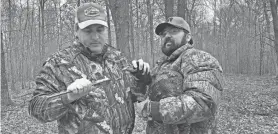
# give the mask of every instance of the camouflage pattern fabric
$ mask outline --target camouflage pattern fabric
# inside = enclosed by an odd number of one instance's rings
[[[183,76],[179,72],[172,70],[168,69],[164,69],[162,70],[161,70],[157,73],[155,78],[151,85],[150,86],[149,95],[149,99],[152,101],[159,101],[164,98],[168,97],[172,97],[177,96],[183,93],[182,83],[183,81]]]
[[[130,90],[136,88],[136,82],[133,81],[133,77],[122,71],[123,67],[127,66],[127,60],[115,49],[109,46],[106,46],[102,55],[89,55],[85,50],[83,45],[79,44],[75,44],[51,56],[45,63],[42,69],[36,78],[36,84],[37,86],[34,92],[33,97],[29,105],[29,113],[42,122],[48,122],[57,120],[58,124],[58,129],[60,134],[102,134],[106,133],[121,134],[129,134],[132,132],[134,125],[135,115],[132,97]],[[86,76],[89,80],[94,81],[108,77],[111,81],[105,83],[100,85],[94,90],[87,95],[71,103],[68,103],[66,95],[49,98],[50,95],[56,94],[62,91],[66,91],[67,86],[76,80],[81,78]]]
[[[146,130],[147,134],[211,134],[215,133],[216,123],[217,108],[220,100],[223,83],[222,69],[218,61],[211,55],[203,51],[195,49],[190,45],[186,44],[175,51],[168,57],[164,57],[157,65],[152,72],[153,82],[150,87],[149,92],[149,98],[152,98],[151,105],[151,114],[152,120],[148,121]]]

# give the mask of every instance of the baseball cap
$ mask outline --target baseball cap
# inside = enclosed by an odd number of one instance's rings
[[[76,11],[75,22],[78,23],[79,28],[83,29],[84,28],[90,25],[95,24],[100,24],[105,26],[108,27],[107,23],[105,10],[99,5],[94,3],[85,3],[78,7]]]
[[[174,16],[175,17],[169,17],[167,20],[167,22],[162,23],[157,26],[155,30],[155,32],[157,35],[161,35],[160,34],[165,28],[165,27],[170,25],[171,26],[172,26],[186,30],[190,33],[191,33],[190,27],[189,25],[183,18]]]

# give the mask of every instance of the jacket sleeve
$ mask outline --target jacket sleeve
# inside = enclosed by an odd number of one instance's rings
[[[36,88],[30,101],[28,109],[29,110],[29,114],[33,116],[39,120],[43,122],[48,122],[56,120],[67,114],[68,111],[70,107],[69,106],[66,94],[65,94],[61,96],[53,97],[49,96],[54,95],[60,93],[58,92],[65,91],[68,84],[72,83],[73,79],[72,78],[74,77],[60,77],[63,75],[69,75],[66,73],[69,73],[65,67],[57,67],[54,60],[48,60],[44,65],[42,70],[41,70],[37,76],[35,81],[36,83]]]
[[[151,101],[149,104],[150,108],[150,114],[153,120],[160,121],[166,124],[194,123],[202,121],[215,116],[216,111],[219,101],[222,89],[222,82],[223,84],[222,75],[222,71],[221,67],[216,59],[211,56],[206,56],[202,58],[198,57],[199,55],[188,57],[183,56],[182,60],[181,69],[184,77],[183,84],[184,93],[180,95],[173,97],[169,97],[162,99],[158,102]]]
[[[148,87],[147,85],[151,82],[146,83],[146,81],[138,80],[135,76],[135,74],[132,74],[131,69],[133,69],[133,67],[131,63],[125,56],[123,56],[121,52],[116,53],[116,54],[119,59],[118,59],[121,63],[120,67],[121,65],[122,70],[125,69],[126,69],[123,73],[123,78],[125,82],[130,89],[130,93],[131,99],[133,103],[143,101],[146,97],[146,92]],[[145,75],[143,80],[151,81],[151,78],[146,78],[149,76]],[[117,58],[116,61],[117,63]]]

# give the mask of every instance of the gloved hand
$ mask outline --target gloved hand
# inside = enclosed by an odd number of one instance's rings
[[[129,70],[131,74],[137,78],[139,80],[137,81],[145,84],[148,85],[150,84],[152,79],[151,78],[150,72],[150,68],[149,64],[145,62],[141,59],[137,60],[133,60],[132,63],[133,69],[131,70]]]

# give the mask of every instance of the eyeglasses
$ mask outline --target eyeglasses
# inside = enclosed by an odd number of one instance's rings
[[[171,35],[174,35],[180,32],[181,31],[183,30],[179,28],[168,28],[167,30],[167,28],[163,30],[163,31],[158,35],[162,37],[166,36],[167,33]]]

